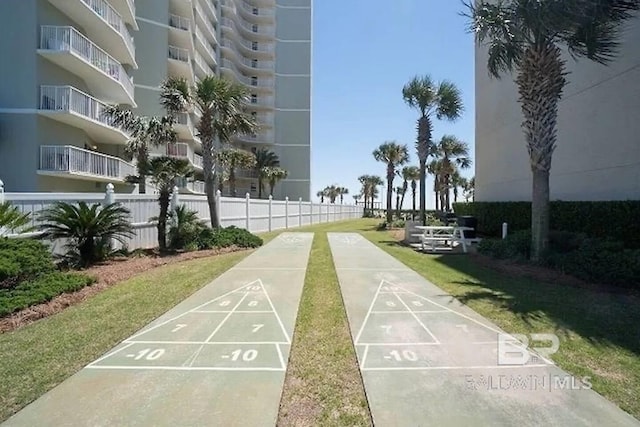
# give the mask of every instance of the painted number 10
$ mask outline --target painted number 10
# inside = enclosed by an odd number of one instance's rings
[[[258,355],[258,351],[254,349],[244,351],[240,349],[236,350],[231,353],[231,359],[232,361],[236,361],[241,360],[246,362],[250,362],[256,359],[257,355]]]
[[[413,351],[409,350],[402,350],[401,352],[396,350],[394,350],[389,353],[391,357],[392,357],[397,361],[399,362],[404,360],[414,362],[418,360],[418,356]]]
[[[140,360],[144,358],[144,359],[149,360],[155,360],[159,358],[165,353],[165,349],[157,349],[153,350],[148,348],[142,350],[138,352],[134,359],[135,360]]]

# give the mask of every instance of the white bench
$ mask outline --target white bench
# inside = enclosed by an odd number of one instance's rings
[[[478,238],[468,238],[464,236],[465,231],[473,231],[473,228],[465,227],[441,226],[420,226],[415,228],[423,230],[423,233],[419,235],[421,240],[421,250],[425,251],[428,247],[433,252],[440,250],[452,250],[454,243],[458,243],[462,245],[463,252],[467,254],[467,247],[473,243],[477,243],[482,239]],[[436,243],[442,243],[443,247],[436,247]]]

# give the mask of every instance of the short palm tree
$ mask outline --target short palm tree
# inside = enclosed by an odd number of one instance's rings
[[[408,162],[409,160],[409,155],[407,145],[401,145],[393,141],[388,141],[379,146],[373,153],[375,160],[385,163],[387,168],[386,172],[387,184],[387,189],[386,202],[387,208],[386,219],[388,223],[392,222],[393,217],[392,206],[393,181],[396,174],[396,168]]]
[[[403,185],[395,188],[396,198],[396,213],[397,217],[400,217],[402,204],[401,201],[401,197],[402,199],[404,198],[404,194],[406,190]]]
[[[434,82],[429,75],[421,77],[416,77],[403,87],[402,93],[405,103],[410,107],[419,111],[420,115],[417,124],[418,135],[416,145],[419,162],[420,180],[420,221],[426,225],[426,178],[428,157],[433,154],[433,146],[432,137],[434,117],[440,120],[445,119],[451,121],[458,119],[463,111],[462,99],[459,89],[452,83],[446,80],[438,83]]]
[[[164,156],[152,158],[149,163],[149,173],[150,179],[158,191],[159,213],[157,220],[158,242],[159,248],[161,252],[165,252],[167,248],[166,240],[167,232],[167,223],[170,200],[172,192],[179,179],[186,179],[192,177],[193,171],[188,160]]]
[[[173,114],[186,111],[191,108],[196,110],[201,114],[196,126],[198,135],[202,142],[202,152],[205,187],[212,227],[219,228],[219,219],[214,195],[216,176],[215,166],[216,142],[229,143],[234,136],[240,134],[251,134],[257,131],[258,126],[254,118],[245,112],[244,104],[249,102],[248,94],[242,86],[219,76],[212,75],[205,77],[196,83],[195,87],[190,87],[184,78],[170,78],[163,83],[161,89],[161,103],[167,111]]]
[[[434,185],[433,189],[435,196],[435,211],[444,210],[444,170],[445,170],[441,159],[432,159],[427,166],[428,173],[434,175]]]
[[[146,180],[149,157],[149,149],[153,146],[157,146],[169,144],[177,141],[177,134],[173,128],[175,121],[173,116],[157,117],[150,117],[137,116],[130,110],[124,109],[118,106],[107,106],[103,114],[110,119],[112,124],[130,135],[126,148],[127,153],[136,159],[137,176],[133,177],[128,177],[128,181],[133,182],[138,184],[138,189],[140,194],[146,194]]]
[[[338,187],[338,191],[337,189],[340,199],[340,204],[343,204],[344,198],[345,195],[349,194],[349,190],[345,187]]]
[[[131,212],[119,203],[103,206],[97,203],[90,206],[85,202],[81,201],[76,205],[65,202],[57,202],[42,211],[38,215],[40,238],[48,240],[65,239],[68,259],[82,267],[86,267],[101,260],[106,256],[112,239],[125,244],[127,239],[136,235],[129,220]]]
[[[461,176],[459,170],[456,169],[450,176],[451,186],[453,193],[454,199],[454,203],[458,202],[459,193],[459,189],[464,190],[468,184],[467,179]]]
[[[18,207],[12,205],[7,200],[3,203],[0,203],[0,236],[5,232],[14,232],[18,230],[25,231],[24,227],[31,221],[30,213],[22,213]]]
[[[361,175],[358,179],[362,186],[361,194],[364,199],[364,206],[365,212],[368,206],[372,212],[373,211],[374,201],[375,198],[378,194],[378,186],[382,185],[384,181],[380,177],[373,175]]]
[[[265,177],[269,185],[270,191],[270,195],[274,196],[273,195],[276,184],[280,181],[287,178],[289,172],[279,167],[266,167]]]
[[[451,176],[460,169],[468,169],[472,162],[469,156],[469,148],[468,144],[451,135],[445,135],[435,144],[434,151],[435,157],[441,161],[440,179],[444,197],[444,205],[440,207],[447,212],[450,208],[450,200]]]
[[[414,166],[410,166],[403,168],[402,173],[403,178],[406,182],[411,181],[412,199],[412,207],[413,215],[415,218],[416,212],[416,194],[417,182],[420,178],[420,171],[418,167]],[[404,198],[403,194],[403,200],[401,204],[403,204]]]
[[[256,156],[252,153],[245,150],[232,147],[226,147],[219,151],[218,151],[216,156],[218,164],[220,164],[227,174],[229,183],[231,196],[236,197],[236,173],[237,169],[243,169],[252,170],[256,164]]]
[[[514,72],[523,116],[522,125],[529,154],[532,173],[532,259],[538,260],[548,246],[549,224],[549,178],[553,152],[556,147],[558,107],[564,89],[568,82],[566,64],[562,54],[562,47],[567,48],[573,58],[585,57],[598,63],[607,64],[617,55],[622,24],[640,10],[640,0],[537,0],[505,0],[498,2],[482,0],[466,3],[471,28],[479,43],[488,47],[487,67],[490,75],[497,78]]]
[[[320,203],[322,204],[324,203],[324,199],[326,195],[324,190],[323,190],[316,192],[316,196],[320,198]]]
[[[278,156],[273,152],[265,148],[260,148],[262,149],[257,150],[255,154],[256,162],[254,166],[254,169],[258,177],[258,198],[262,198],[262,194],[264,183],[267,179],[266,172],[265,168],[276,167],[280,167],[280,162]]]

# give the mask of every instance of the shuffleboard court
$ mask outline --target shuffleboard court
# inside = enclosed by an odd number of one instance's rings
[[[508,334],[443,291],[360,235],[353,233],[329,233],[328,237],[373,420],[376,426],[479,425],[598,425],[639,426],[638,421],[590,389],[589,384],[571,376],[553,365],[549,358],[528,349],[514,336]]]
[[[291,341],[314,233],[283,233],[196,293],[12,417],[4,424],[8,426],[56,426],[177,425],[272,426],[276,423]]]

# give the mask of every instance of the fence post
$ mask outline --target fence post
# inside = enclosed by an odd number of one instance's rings
[[[505,221],[502,225],[502,239],[505,239],[507,237],[508,231],[508,225]]]
[[[268,231],[272,231],[272,204],[273,196],[271,195],[269,195],[268,202]]]
[[[303,226],[303,222],[302,205],[302,199],[300,196],[299,201],[299,227],[301,227]]]
[[[175,187],[174,185],[171,200],[171,205],[170,207],[171,211],[176,211],[179,206],[180,201],[179,200],[179,189],[176,185]]]
[[[334,206],[330,204],[328,204],[327,207],[327,223],[331,222],[330,217],[330,211],[331,211],[330,207]]]
[[[220,227],[222,223],[222,219],[221,198],[221,191],[217,190],[215,194],[215,200],[217,215],[218,216],[217,220],[218,220],[216,225]]]
[[[285,229],[288,229],[289,227],[289,199],[287,195],[285,198]]]
[[[246,227],[245,227],[247,231],[250,231],[251,226],[250,209],[250,194],[248,191],[245,195],[245,200],[246,220]]]
[[[0,178],[0,204],[2,204],[5,202],[4,185],[3,181]]]
[[[106,189],[104,201],[103,205],[106,206],[113,204],[115,201],[114,185],[111,183],[106,184]]]

